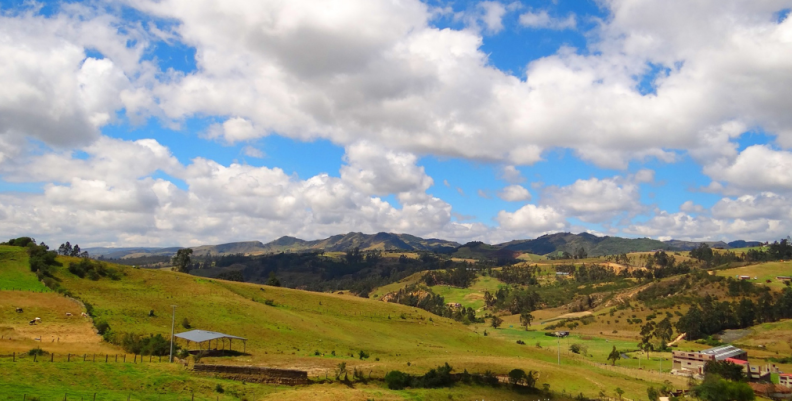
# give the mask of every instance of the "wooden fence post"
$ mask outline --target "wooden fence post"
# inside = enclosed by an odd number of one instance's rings
[[[93,354],[92,362],[95,362],[95,358],[96,354]]]
[[[85,362],[86,356],[86,354],[84,354],[83,358],[83,362]]]
[[[123,359],[124,364],[125,362],[126,354],[124,354]]]
[[[13,362],[15,362],[15,353],[14,351],[12,358],[13,358],[12,361]]]
[[[52,353],[51,356],[51,362],[54,362],[54,353]]]
[[[106,355],[106,361],[105,361],[107,364],[109,356],[110,355]]]
[[[34,362],[36,362],[36,354],[32,355],[34,356]]]

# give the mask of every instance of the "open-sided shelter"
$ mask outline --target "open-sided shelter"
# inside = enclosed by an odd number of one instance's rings
[[[232,350],[233,341],[234,339],[241,340],[243,344],[243,352],[245,352],[247,339],[240,337],[218,332],[202,330],[191,330],[191,331],[175,334],[175,337],[188,341],[188,347],[191,342],[197,343],[200,351],[221,350],[225,350],[225,340],[228,339],[228,350]],[[215,347],[212,349],[212,341],[215,341]],[[222,343],[221,347],[218,347],[217,343],[218,341]]]

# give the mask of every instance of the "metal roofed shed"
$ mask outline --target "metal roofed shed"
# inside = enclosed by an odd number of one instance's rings
[[[191,331],[175,334],[175,337],[188,341],[188,343],[193,342],[197,343],[199,347],[199,352],[212,351],[212,346],[211,342],[215,340],[215,346],[214,351],[218,351],[217,344],[218,340],[222,342],[222,346],[221,351],[225,351],[225,339],[228,339],[229,345],[229,350],[232,350],[232,341],[235,339],[243,341],[243,352],[245,352],[247,339],[242,337],[235,336],[223,333],[203,330],[191,330]],[[209,343],[205,350],[202,348],[202,344],[209,342]]]
[[[718,347],[712,348],[700,351],[701,354],[712,355],[715,359],[719,361],[724,360],[728,358],[732,358],[736,359],[747,360],[747,353],[743,350],[735,347],[731,345],[726,345]]]

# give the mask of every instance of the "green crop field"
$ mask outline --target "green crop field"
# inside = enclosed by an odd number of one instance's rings
[[[0,290],[7,290],[11,289],[27,291],[35,291],[40,292],[45,291],[49,291],[44,285],[40,283],[34,274],[31,274],[28,262],[28,255],[18,247],[0,246]]]
[[[785,261],[783,262],[770,262],[729,269],[716,271],[716,275],[727,277],[734,277],[742,275],[750,276],[752,282],[764,284],[776,289],[781,289],[785,286],[784,282],[776,279],[777,276],[792,276],[792,261]],[[757,276],[757,280],[752,279]],[[766,283],[768,279],[770,282]]]
[[[489,329],[490,335],[484,336],[485,325],[465,325],[415,308],[352,296],[312,292],[203,278],[164,270],[149,270],[110,265],[120,273],[120,280],[78,278],[67,271],[68,264],[78,259],[58,258],[64,265],[53,269],[61,286],[83,301],[92,304],[97,321],[106,321],[114,333],[157,334],[170,335],[171,305],[176,305],[177,332],[188,330],[180,325],[186,317],[191,328],[218,331],[247,338],[244,355],[202,358],[203,363],[246,364],[306,370],[315,381],[330,376],[338,364],[345,361],[348,369],[359,368],[376,379],[395,369],[418,375],[447,362],[458,372],[493,372],[501,376],[516,368],[539,371],[539,385],[546,383],[557,393],[595,395],[602,391],[610,394],[619,386],[629,398],[643,397],[648,386],[667,379],[682,386],[685,381],[671,375],[647,376],[636,370],[615,370],[603,367],[600,360],[608,345],[604,339],[586,339],[592,357],[572,356],[562,359],[560,367],[550,344],[552,339],[516,328]],[[454,386],[446,389],[388,390],[381,381],[352,384],[329,383],[294,387],[247,384],[197,375],[177,364],[158,363],[135,365],[63,362],[63,353],[124,353],[119,347],[100,341],[87,320],[65,318],[64,311],[80,312],[79,304],[53,293],[31,293],[23,298],[20,291],[2,291],[0,298],[9,300],[15,294],[14,303],[44,316],[41,325],[28,326],[24,316],[7,315],[2,324],[7,333],[14,333],[14,340],[0,339],[0,356],[39,347],[56,354],[55,362],[27,360],[12,362],[0,357],[0,399],[17,399],[21,393],[48,399],[86,397],[97,391],[97,399],[121,399],[125,394],[136,400],[182,399],[194,393],[197,400],[280,399],[459,399],[475,395],[492,399],[516,399],[520,395],[507,388]],[[20,280],[36,279],[24,266],[24,249],[3,249],[7,255],[0,261],[3,271],[19,271]],[[473,291],[497,288],[498,281],[486,276],[475,283]],[[68,341],[37,342],[32,339],[56,332]],[[518,337],[529,343],[547,341],[549,346],[541,348],[516,344]],[[221,395],[214,390],[218,383],[229,390]],[[371,355],[365,360],[356,356],[361,349]],[[630,341],[617,343],[627,351]],[[243,345],[234,340],[235,351]],[[553,399],[568,399],[557,395]]]

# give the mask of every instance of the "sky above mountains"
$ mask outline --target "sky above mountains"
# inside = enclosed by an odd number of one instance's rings
[[[724,239],[775,240],[792,232],[792,19],[788,18],[792,0],[739,1],[629,0],[442,1],[392,0],[283,1],[151,0],[39,2],[0,0],[0,195],[0,238],[29,235],[49,243],[68,241],[94,246],[181,246],[248,240],[268,241],[286,234],[310,240],[344,232],[396,232],[461,241],[499,242],[561,231],[666,239],[717,240]]]

